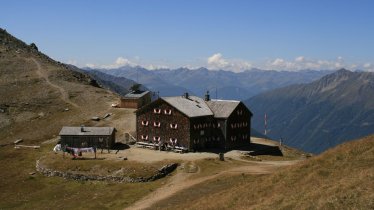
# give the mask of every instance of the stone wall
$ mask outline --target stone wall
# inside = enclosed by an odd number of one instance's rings
[[[88,175],[70,172],[59,171],[52,169],[50,169],[44,166],[40,163],[40,160],[36,160],[36,170],[42,174],[49,177],[53,176],[62,177],[65,179],[69,179],[79,181],[87,181],[92,180],[101,181],[120,182],[118,183],[127,182],[131,183],[140,182],[147,182],[156,180],[166,176],[177,168],[178,164],[174,163],[166,165],[159,169],[157,171],[153,176],[147,177],[141,177],[133,178],[125,176],[108,176],[92,175]]]

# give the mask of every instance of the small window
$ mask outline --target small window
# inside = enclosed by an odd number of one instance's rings
[[[148,140],[148,135],[141,135],[141,139],[144,140]]]
[[[204,130],[201,130],[200,133],[201,136],[205,135],[204,134]]]
[[[170,124],[170,128],[173,129],[177,129],[177,124]]]
[[[154,127],[161,127],[161,123],[159,122],[154,122]]]
[[[141,122],[143,126],[148,126],[149,125],[149,121],[143,121]]]
[[[160,114],[161,113],[161,109],[157,108],[155,108],[154,111],[155,114]]]
[[[217,123],[217,128],[220,128],[221,127],[220,123]]]
[[[176,144],[177,146],[177,138],[170,138],[169,140],[171,144],[175,146]]]
[[[171,109],[166,109],[165,111],[164,109],[164,114],[167,115],[171,115],[172,111]]]
[[[153,139],[153,141],[160,142],[161,140],[162,139],[158,136],[154,136]]]

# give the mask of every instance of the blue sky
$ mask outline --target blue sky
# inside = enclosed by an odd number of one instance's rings
[[[374,1],[368,0],[260,0],[233,1],[225,0],[137,0],[128,1],[122,0],[71,0],[57,1],[35,0],[1,1],[0,26],[12,34],[28,43],[35,42],[41,51],[57,60],[74,64],[79,66],[116,67],[123,65],[141,65],[149,68],[168,67],[175,68],[185,66],[194,68],[203,66],[213,69],[224,69],[238,71],[255,67],[259,68],[280,70],[319,69],[332,69],[344,67],[352,69],[362,69],[374,71],[374,11]]]

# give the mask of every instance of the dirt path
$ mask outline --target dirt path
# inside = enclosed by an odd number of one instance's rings
[[[67,91],[61,87],[55,84],[50,81],[47,74],[42,68],[39,62],[33,58],[30,59],[35,63],[37,67],[37,71],[36,71],[38,75],[46,81],[48,85],[56,89],[60,92],[61,96],[61,99],[65,102],[77,108],[79,106],[73,102],[69,99],[69,95]]]
[[[125,209],[146,209],[151,207],[156,203],[162,200],[170,197],[176,193],[183,190],[206,181],[213,179],[225,174],[238,174],[242,173],[253,174],[267,174],[271,173],[275,170],[280,167],[294,164],[299,161],[285,161],[253,162],[252,160],[253,165],[239,166],[211,175],[195,179],[188,179],[193,174],[180,171],[170,179],[168,183],[135,203],[131,206]],[[249,162],[248,160],[244,162]]]

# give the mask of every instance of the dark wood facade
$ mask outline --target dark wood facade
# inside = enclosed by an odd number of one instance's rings
[[[186,148],[191,151],[202,150],[209,148],[213,148],[230,149],[250,144],[250,121],[252,114],[246,106],[241,102],[237,102],[235,109],[231,110],[229,116],[218,118],[214,116],[214,111],[209,115],[189,117],[188,115],[177,109],[166,101],[161,98],[140,109],[136,112],[137,118],[136,122],[137,136],[137,141],[152,143],[157,143],[160,141],[166,143],[177,140],[177,145]]]
[[[113,147],[115,143],[115,134],[116,130],[110,127],[104,128],[101,127],[99,131],[95,131],[95,127],[85,127],[83,132],[81,131],[82,127],[63,127],[60,133],[61,146],[67,146],[77,148],[94,147],[102,149],[109,149]]]
[[[137,140],[140,141],[153,143],[157,143],[160,141],[166,143],[177,140],[176,144],[183,147],[190,148],[190,119],[185,115],[159,98],[158,100],[138,111],[137,114],[136,126],[137,130]]]
[[[120,99],[120,102],[119,107],[122,108],[129,108],[138,109],[150,103],[151,101],[151,93],[148,91],[146,91],[146,92],[138,94],[134,93],[131,93]]]
[[[224,126],[221,126],[222,130],[221,130],[223,135],[225,139],[224,146],[225,149],[231,149],[239,147],[248,145],[250,141],[251,120],[252,114],[244,104],[241,101],[239,104],[231,114],[228,118],[216,119]]]

